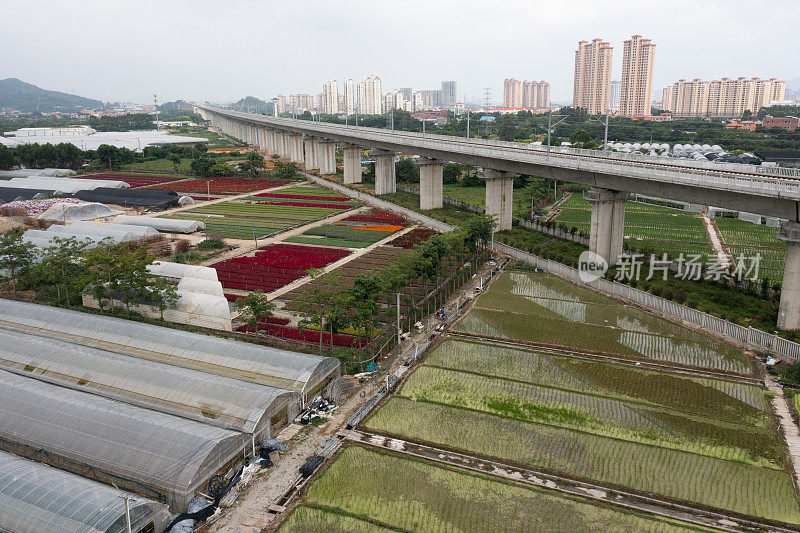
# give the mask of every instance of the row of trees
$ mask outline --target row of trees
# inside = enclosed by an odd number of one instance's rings
[[[34,290],[39,300],[68,307],[79,305],[84,291],[90,290],[92,295],[99,303],[101,311],[114,306],[116,301],[121,302],[129,312],[132,305],[146,303],[159,307],[163,311],[176,303],[178,298],[176,286],[163,277],[151,275],[146,267],[154,262],[154,257],[149,255],[147,245],[125,243],[117,245],[106,242],[90,250],[86,242],[73,237],[54,237],[49,246],[40,249],[22,239],[23,232],[16,228],[0,235],[0,270],[7,274],[15,299],[19,290]]]

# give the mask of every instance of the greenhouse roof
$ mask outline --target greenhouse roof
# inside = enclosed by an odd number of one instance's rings
[[[55,463],[76,473],[117,480],[121,486],[137,486],[137,492],[149,494],[155,499],[168,501],[180,511],[197,488],[244,449],[249,439],[243,434],[66,388],[0,370],[0,444],[4,449],[33,454],[42,461]]]
[[[119,354],[101,349],[73,344],[62,340],[0,328],[0,345],[5,347],[0,353],[0,368],[25,376],[164,412],[229,429],[251,433],[268,423],[273,413],[292,398],[299,403],[299,394],[286,390],[242,381],[218,375]]]
[[[159,523],[168,520],[170,516],[166,506],[43,464],[0,451],[0,530],[18,533],[122,533],[126,530],[125,515],[125,497],[128,497],[132,531],[137,532],[151,522]]]
[[[192,233],[204,228],[205,224],[201,221],[184,219],[172,219],[149,217],[139,216],[119,215],[112,222],[116,224],[126,224],[133,225],[148,226],[164,232],[169,232]]]
[[[0,299],[0,325],[61,338],[81,344],[97,346],[117,352],[227,376],[247,381],[298,391],[310,390],[330,375],[338,374],[340,366],[338,359],[301,353],[199,334],[122,319],[4,299]]]
[[[146,267],[152,274],[167,277],[179,279],[188,278],[196,278],[214,281],[218,281],[216,269],[208,267],[163,261],[156,261]]]

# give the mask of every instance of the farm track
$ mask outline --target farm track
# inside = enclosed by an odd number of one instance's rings
[[[656,370],[679,374],[718,379],[762,386],[764,381],[757,377],[748,377],[726,372],[707,370],[692,367],[669,365],[648,361],[617,357],[604,353],[588,352],[541,343],[516,342],[505,339],[449,330],[447,334],[450,338],[475,341],[514,348],[544,352],[550,354],[594,361],[604,361],[642,369]]]
[[[670,518],[702,526],[730,532],[800,532],[800,527],[757,520],[747,517],[730,515],[703,508],[629,492],[594,483],[589,483],[531,469],[519,467],[467,454],[393,438],[378,434],[355,430],[341,430],[336,434],[339,438],[364,445],[445,465],[478,472],[508,481],[555,491],[612,506],[622,507],[652,515]]]

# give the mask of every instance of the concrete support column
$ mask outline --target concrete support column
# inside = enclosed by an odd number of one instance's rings
[[[343,176],[345,184],[362,183],[361,153],[361,148],[357,146],[347,145],[343,147]]]
[[[333,174],[336,172],[335,157],[335,145],[333,142],[325,140],[318,140],[315,147],[316,151],[316,162],[319,166],[319,170],[320,174]]]
[[[289,156],[292,161],[299,163],[302,161],[302,148],[300,144],[302,139],[299,134],[288,134],[289,146]]]
[[[286,139],[286,134],[282,131],[276,131],[276,153],[285,158],[288,154]]]
[[[420,210],[427,210],[441,208],[443,205],[443,161],[429,158],[420,158],[419,162],[420,170]]]
[[[304,140],[305,156],[305,169],[310,170],[314,169],[318,170],[319,168],[316,157],[316,143],[312,137],[305,136]]]
[[[787,246],[777,324],[780,329],[794,330],[800,328],[800,223],[788,221],[782,224],[777,237],[786,242]]]
[[[268,152],[271,156],[278,153],[277,148],[277,139],[275,130],[267,130],[267,140]]]
[[[628,194],[623,192],[593,187],[584,196],[592,205],[589,250],[603,257],[611,267],[616,264],[623,250],[625,206]]]
[[[497,232],[512,229],[513,213],[513,180],[518,174],[486,169],[483,173],[486,187],[485,206],[485,213],[495,219]]]
[[[375,160],[375,194],[380,195],[394,193],[396,192],[395,155],[396,153],[382,150],[373,150],[371,154]]]

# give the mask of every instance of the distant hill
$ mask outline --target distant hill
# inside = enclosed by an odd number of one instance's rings
[[[99,108],[103,106],[103,102],[96,100],[68,94],[62,92],[46,90],[14,78],[0,79],[0,107],[10,107],[25,112],[77,111],[83,108]]]

